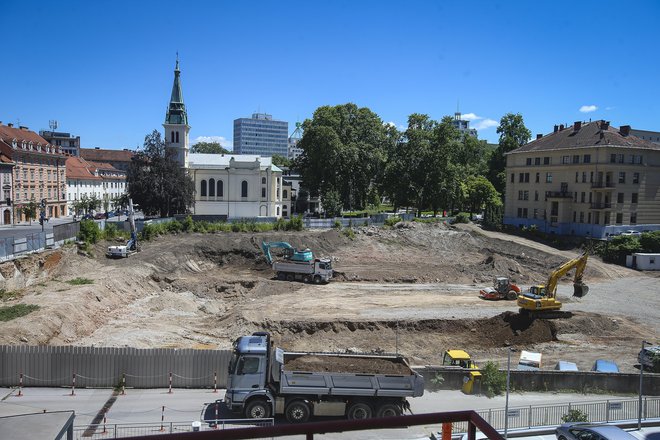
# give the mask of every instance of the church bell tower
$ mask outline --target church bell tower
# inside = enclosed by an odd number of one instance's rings
[[[187,114],[183,99],[180,76],[178,53],[174,73],[174,81],[172,89],[171,97],[163,126],[164,127],[165,143],[166,148],[176,151],[176,159],[179,163],[181,167],[188,168],[189,140],[189,136],[190,126],[188,125]]]

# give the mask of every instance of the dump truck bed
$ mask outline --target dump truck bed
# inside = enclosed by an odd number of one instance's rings
[[[313,262],[286,262],[278,261],[273,264],[273,269],[277,271],[290,272],[305,274],[314,274],[314,266]]]
[[[284,359],[285,360],[280,377],[280,394],[304,394],[346,396],[414,397],[422,396],[424,388],[423,377],[410,368],[403,358],[392,356],[371,356],[353,355],[286,353]]]

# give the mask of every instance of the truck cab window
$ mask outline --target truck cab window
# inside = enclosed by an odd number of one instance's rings
[[[249,374],[254,374],[259,372],[259,358],[253,357],[242,357],[239,361],[237,371],[236,373],[240,375]]]

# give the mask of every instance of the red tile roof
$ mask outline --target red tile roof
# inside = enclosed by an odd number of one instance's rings
[[[4,144],[13,150],[12,145],[13,140],[16,139],[19,143],[26,142],[31,142],[35,145],[41,144],[43,147],[50,146],[54,149],[59,147],[52,145],[45,139],[35,132],[30,130],[25,127],[21,128],[11,127],[7,125],[0,124],[0,143]],[[49,154],[64,156],[64,154],[51,151]]]
[[[130,162],[135,153],[131,151],[121,150],[95,149],[81,148],[80,153],[81,157],[87,160],[91,161],[108,163],[109,162]]]
[[[600,146],[616,146],[630,148],[652,149],[656,150],[660,149],[660,145],[639,138],[630,134],[623,135],[623,126],[619,129],[610,126],[608,122],[601,120],[582,124],[578,130],[575,125],[571,125],[563,129],[554,132],[532,141],[507,154],[539,151],[543,151],[561,149],[569,149]]]
[[[66,159],[66,175],[67,179],[74,179],[97,180],[102,180],[101,176],[95,176],[90,170],[91,166],[88,162],[81,158],[72,156]]]

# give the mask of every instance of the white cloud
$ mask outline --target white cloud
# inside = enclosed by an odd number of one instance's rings
[[[485,119],[478,121],[473,127],[478,130],[482,130],[497,126],[498,126],[498,122],[492,119],[486,118]]]
[[[199,142],[218,142],[223,148],[231,150],[232,148],[232,142],[221,136],[199,136],[193,140],[192,145],[193,145]]]
[[[483,119],[485,118],[475,115],[477,114],[472,113],[468,113],[466,114],[461,114],[461,119],[471,121]]]
[[[612,110],[616,108],[612,106],[611,106],[609,106],[604,109],[609,111],[610,110]]]
[[[587,113],[596,111],[599,108],[595,105],[584,105],[580,107],[579,111],[583,113]]]

